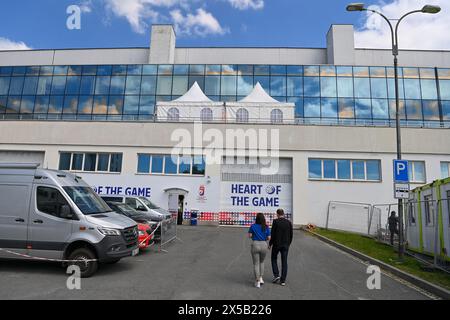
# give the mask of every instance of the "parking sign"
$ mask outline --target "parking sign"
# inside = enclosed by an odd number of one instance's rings
[[[409,183],[409,178],[408,161],[404,160],[394,160],[394,182],[399,183]]]

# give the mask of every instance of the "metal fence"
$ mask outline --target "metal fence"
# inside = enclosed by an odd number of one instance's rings
[[[177,218],[173,216],[169,219],[167,219],[160,222],[159,227],[161,231],[161,237],[159,247],[160,245],[160,249],[177,238]]]
[[[398,204],[390,204],[374,205],[372,208],[370,229],[374,229],[377,240],[388,244],[391,242],[391,231],[389,225],[389,217],[391,212],[395,212],[397,219],[403,218],[403,230],[398,229],[398,233],[402,232],[405,246],[409,252],[424,263],[431,264],[436,268],[448,271],[450,268],[450,261],[448,249],[449,243],[449,234],[450,226],[449,224],[450,214],[448,207],[450,203],[450,199],[444,199],[436,200],[432,199],[422,200],[412,199],[404,203],[402,214],[398,209]],[[398,245],[399,235],[394,232],[393,237],[394,246]]]

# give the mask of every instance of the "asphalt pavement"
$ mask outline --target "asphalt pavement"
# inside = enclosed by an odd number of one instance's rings
[[[98,272],[90,279],[81,279],[81,290],[69,290],[66,285],[68,275],[60,265],[52,263],[0,260],[0,299],[124,299],[239,300],[244,299],[257,300],[338,299],[387,299],[430,299],[420,291],[390,276],[381,274],[381,290],[368,290],[367,285],[367,265],[349,255],[342,252],[301,231],[294,231],[294,241],[289,254],[289,273],[286,287],[269,283],[272,278],[269,256],[266,262],[265,285],[260,289],[254,288],[250,250],[250,241],[247,237],[246,229],[227,227],[194,227],[182,226],[178,232],[179,240],[175,240],[164,248],[168,252],[159,252],[154,248],[136,257],[124,259],[117,264],[101,266]]]

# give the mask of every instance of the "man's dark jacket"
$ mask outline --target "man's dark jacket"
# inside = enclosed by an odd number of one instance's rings
[[[291,245],[293,237],[293,228],[292,223],[288,220],[284,218],[275,219],[272,226],[271,235],[270,245],[279,248],[284,247],[288,247]]]

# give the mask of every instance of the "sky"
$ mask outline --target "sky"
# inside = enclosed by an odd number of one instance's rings
[[[390,48],[390,35],[387,23],[378,16],[364,12],[346,12],[345,7],[352,0],[325,0],[321,1],[301,0],[1,0],[0,5],[0,50],[54,49],[69,48],[149,47],[151,24],[173,24],[176,30],[178,47],[326,47],[326,34],[331,24],[355,24],[355,39],[356,47],[373,48]],[[403,21],[399,30],[400,49],[421,49],[426,50],[439,49],[450,50],[450,0],[368,0],[365,5],[386,14],[390,19],[397,19],[406,12],[422,8],[426,3],[442,6],[442,12],[436,15],[424,14],[411,15]],[[68,29],[67,21],[73,22],[72,17],[73,11],[66,11],[73,5],[79,6],[80,14],[80,29]]]

